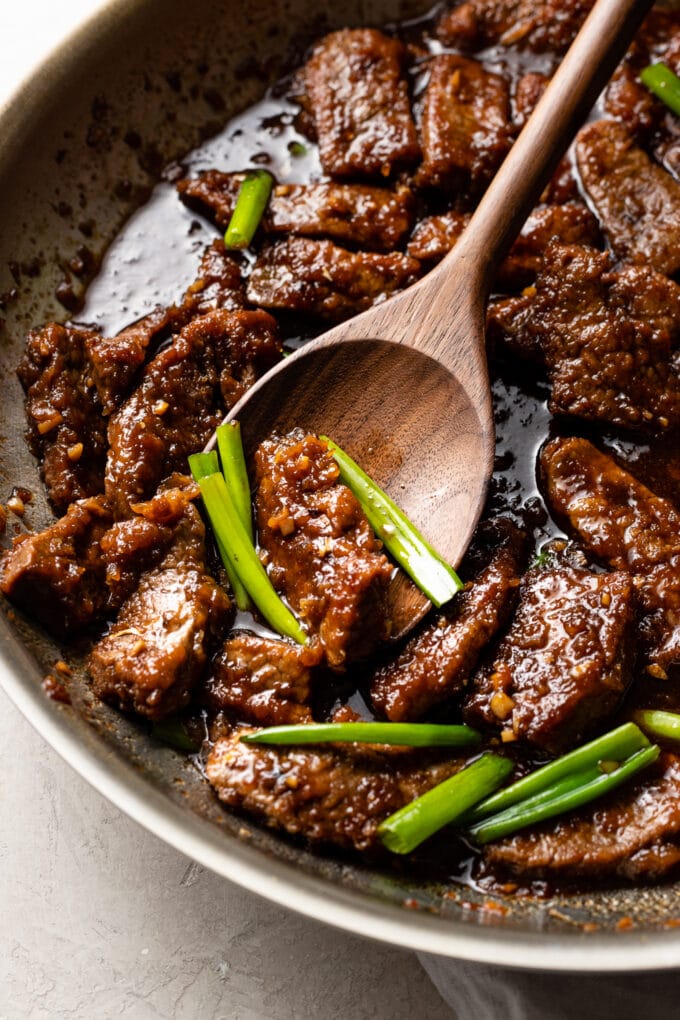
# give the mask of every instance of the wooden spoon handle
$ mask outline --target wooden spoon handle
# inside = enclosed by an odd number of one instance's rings
[[[486,298],[497,268],[551,176],[560,159],[626,50],[638,26],[653,4],[652,0],[598,0],[526,125],[490,185],[459,242],[431,276],[438,276],[442,285],[457,261],[464,260],[469,283],[476,291],[475,282]]]

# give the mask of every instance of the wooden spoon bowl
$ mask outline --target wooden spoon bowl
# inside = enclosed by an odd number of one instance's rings
[[[435,547],[455,568],[461,560],[482,510],[493,465],[494,427],[485,352],[484,310],[495,271],[567,147],[652,4],[650,0],[598,0],[534,112],[481,201],[461,239],[440,265],[414,286],[322,335],[278,365],[247,393],[228,417],[240,419],[247,456],[274,431],[285,434],[298,427],[326,435],[345,448],[400,506]],[[397,638],[413,627],[429,608],[429,601],[399,573],[392,592],[393,635]]]

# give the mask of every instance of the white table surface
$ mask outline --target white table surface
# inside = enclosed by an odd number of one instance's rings
[[[453,1013],[442,1001],[413,954],[355,938],[272,905],[202,869],[143,830],[97,794],[47,746],[0,691],[0,1020],[97,1020],[111,1017],[246,1020],[317,1020],[412,1017],[451,1020]],[[0,0],[0,104],[34,66],[83,17],[98,8],[97,0]]]

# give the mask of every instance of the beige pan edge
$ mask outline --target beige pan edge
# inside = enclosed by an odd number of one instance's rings
[[[0,685],[35,730],[90,785],[147,830],[203,866],[259,896],[314,919],[358,935],[426,953],[520,969],[603,972],[648,971],[680,967],[680,935],[676,933],[607,933],[569,936],[473,928],[463,924],[401,909],[304,873],[299,867],[268,858],[177,806],[137,774],[133,766],[108,753],[104,742],[96,752],[75,738],[59,709],[30,678],[36,664],[3,619],[0,623]],[[144,0],[111,0],[66,36],[63,42],[29,74],[0,109],[0,134],[5,148],[18,145],[40,107],[42,97],[61,86],[98,39],[115,31],[130,15],[144,7]]]

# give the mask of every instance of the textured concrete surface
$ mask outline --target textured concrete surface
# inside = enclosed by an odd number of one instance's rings
[[[318,1020],[421,1017],[430,1020],[456,1020],[412,954],[346,935],[272,905],[202,869],[143,830],[98,795],[47,746],[0,691],[0,744],[3,764],[0,773],[0,1020],[107,1020],[111,1018],[194,1020]]]

